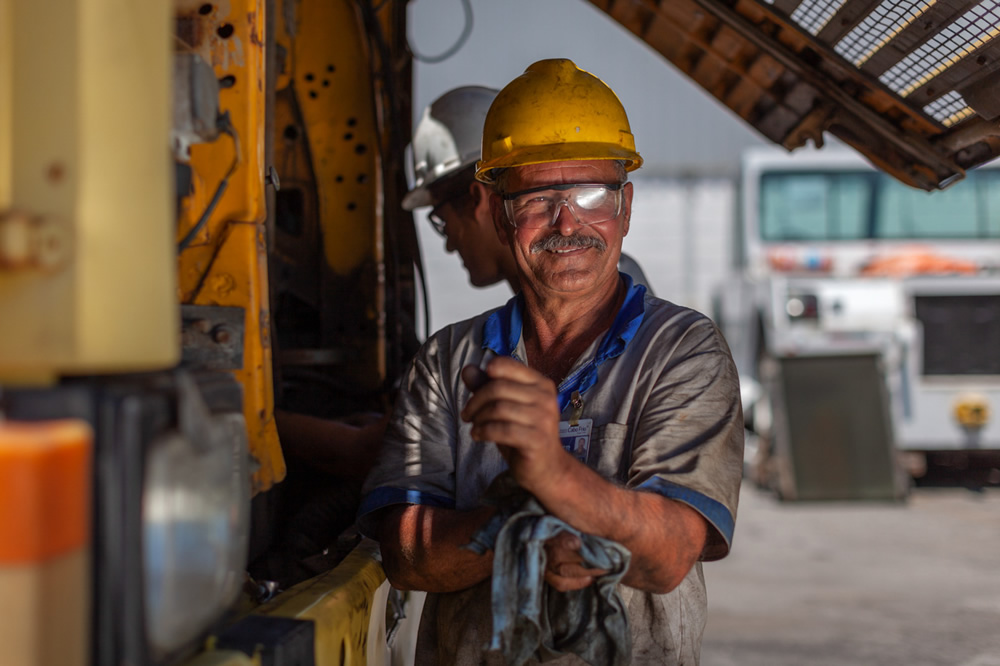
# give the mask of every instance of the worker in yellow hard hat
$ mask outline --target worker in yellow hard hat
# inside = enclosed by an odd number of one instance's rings
[[[425,108],[417,125],[410,148],[412,160],[414,186],[402,200],[403,209],[411,211],[429,206],[428,219],[434,230],[445,239],[445,250],[459,254],[472,286],[485,287],[505,280],[515,294],[519,289],[519,279],[512,255],[496,234],[489,206],[490,186],[475,179],[476,164],[480,156],[484,121],[498,90],[481,86],[462,86],[447,91]],[[633,280],[649,287],[647,279],[641,268],[633,258],[623,254],[618,268],[630,275]]]
[[[605,83],[568,60],[542,60],[500,91],[486,116],[476,177],[492,187],[489,200],[495,230],[517,266],[521,290],[505,306],[442,329],[425,343],[402,385],[377,464],[367,480],[358,525],[379,542],[387,577],[397,588],[428,591],[420,629],[417,663],[480,664],[532,663],[697,664],[707,604],[701,562],[725,557],[731,546],[742,467],[743,424],[736,370],[725,341],[708,317],[654,297],[617,268],[622,242],[629,229],[633,187],[626,175],[642,165],[622,103]]]

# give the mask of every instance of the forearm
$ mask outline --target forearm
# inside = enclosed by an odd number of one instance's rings
[[[665,498],[655,493],[631,490],[610,483],[591,469],[567,456],[568,464],[557,478],[532,491],[548,511],[584,533],[603,537],[624,545],[631,553],[631,566],[622,580],[625,585],[663,594],[678,586],[701,555],[707,536],[707,523],[701,515],[688,505]]]
[[[405,590],[417,590],[440,593],[465,589],[488,578],[492,573],[493,559],[491,551],[481,556],[462,546],[471,542],[473,534],[488,520],[494,510],[486,507],[470,511],[463,511],[416,505],[386,508],[387,515],[382,518],[379,539],[385,573],[395,588]]]
[[[363,428],[338,421],[319,418],[308,415],[283,411],[277,411],[276,422],[283,449],[288,455],[308,462],[313,466],[333,474],[343,476],[363,478],[371,467],[379,450],[381,442],[381,427],[371,427]]]

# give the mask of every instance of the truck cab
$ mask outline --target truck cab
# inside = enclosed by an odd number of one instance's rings
[[[775,373],[788,359],[833,358],[870,354],[882,386],[876,391],[884,405],[869,416],[869,428],[879,427],[900,452],[917,453],[1000,449],[1000,423],[989,416],[1000,400],[1000,356],[995,341],[1000,338],[1000,213],[1000,165],[986,164],[941,192],[932,194],[905,186],[879,172],[853,152],[832,146],[822,150],[804,150],[794,153],[759,147],[745,152],[740,179],[739,253],[732,288],[722,295],[722,324],[734,346],[743,378],[755,400],[748,406],[749,420],[765,441],[765,450],[794,448],[795,442],[776,443],[778,439],[808,440],[812,436],[789,425],[789,401],[780,396],[789,387]],[[844,399],[838,420],[850,420],[850,414],[871,409]]]

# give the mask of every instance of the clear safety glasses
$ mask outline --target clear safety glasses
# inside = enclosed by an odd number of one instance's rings
[[[548,185],[501,195],[508,218],[516,228],[538,229],[552,225],[558,216],[561,206],[565,205],[571,212],[579,224],[586,225],[596,224],[617,218],[621,212],[623,183],[616,184],[568,184]]]

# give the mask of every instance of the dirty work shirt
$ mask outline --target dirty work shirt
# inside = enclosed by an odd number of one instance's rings
[[[579,418],[593,420],[589,443],[573,452],[605,478],[629,488],[656,493],[690,505],[706,518],[709,528],[703,561],[725,557],[732,540],[742,466],[743,427],[737,373],[727,346],[714,324],[700,313],[653,297],[623,274],[628,294],[611,329],[584,352],[558,390],[563,421],[570,418],[573,391],[579,391],[584,402]],[[480,506],[483,492],[506,465],[495,444],[474,442],[459,414],[471,395],[459,376],[467,363],[482,367],[497,354],[526,359],[521,331],[523,302],[517,295],[503,307],[442,329],[424,344],[403,381],[378,462],[366,481],[358,522],[364,534],[376,535],[377,510],[396,504],[419,504],[465,510]],[[700,561],[674,591],[661,595],[619,586],[629,616],[635,664],[697,664],[707,608],[705,586]],[[428,594],[421,622],[417,663],[501,664],[498,653],[482,653],[491,636],[490,583],[489,579],[458,593]],[[578,657],[564,656],[551,663],[580,664]]]

